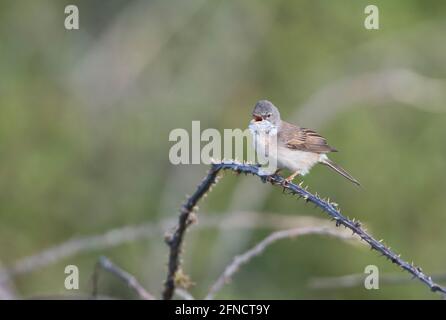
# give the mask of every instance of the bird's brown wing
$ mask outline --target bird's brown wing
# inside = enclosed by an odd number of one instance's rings
[[[326,139],[313,130],[306,128],[298,127],[284,121],[282,121],[281,128],[279,131],[279,140],[286,145],[287,148],[298,150],[311,152],[320,153],[336,152],[336,149],[328,145]]]

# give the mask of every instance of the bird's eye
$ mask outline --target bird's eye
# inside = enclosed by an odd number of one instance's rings
[[[268,115],[267,113],[267,117],[270,118],[272,114],[270,112]]]

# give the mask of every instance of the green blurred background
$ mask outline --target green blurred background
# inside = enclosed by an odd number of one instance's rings
[[[406,259],[418,263],[428,275],[446,272],[445,242],[446,200],[444,196],[446,161],[446,41],[446,2],[417,0],[369,1],[251,1],[174,0],[170,1],[104,1],[8,0],[0,2],[0,264],[11,269],[22,259],[70,239],[98,235],[115,228],[154,223],[153,232],[135,240],[78,253],[26,272],[17,272],[3,288],[8,295],[23,298],[90,293],[93,268],[100,255],[105,255],[136,276],[149,291],[159,296],[166,273],[167,249],[162,235],[173,223],[156,224],[176,217],[186,194],[191,194],[208,169],[205,165],[170,165],[168,133],[175,128],[191,129],[191,120],[201,120],[201,128],[246,128],[255,101],[268,98],[280,108],[283,116],[291,122],[316,129],[341,151],[332,158],[352,173],[364,186],[361,190],[321,166],[303,179],[310,189],[337,202],[345,214],[363,221],[377,238],[381,238]],[[403,274],[396,267],[370,250],[321,236],[280,241],[242,268],[217,298],[353,299],[439,298],[417,281],[395,285],[381,283],[379,290],[365,290],[363,286],[317,290],[308,286],[312,279],[362,273],[366,265],[377,264],[381,273]],[[228,219],[240,212],[256,212],[274,215],[327,217],[322,212],[251,177],[236,177],[228,173],[200,206],[199,219]],[[244,252],[272,231],[267,228],[192,228],[185,239],[184,270],[196,284],[188,291],[201,298],[234,255]],[[125,285],[107,274],[100,279],[100,293],[111,297],[137,298]],[[74,293],[64,289],[64,267],[70,263],[80,267],[80,290]],[[64,30],[64,6],[75,3],[80,9],[80,31]],[[364,29],[364,8],[371,3],[380,8],[380,31]]]

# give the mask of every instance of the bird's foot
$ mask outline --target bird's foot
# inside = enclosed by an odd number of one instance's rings
[[[284,179],[283,180],[281,183],[284,187],[289,185],[299,173],[300,172],[296,172],[294,173],[288,177]]]
[[[292,180],[288,178],[286,178],[282,180],[281,184],[283,187],[287,187],[289,184],[290,182],[291,184]]]
[[[259,167],[258,174],[263,182],[265,183],[268,182],[272,182],[273,180],[273,176],[275,176],[277,172],[271,173],[271,171],[268,171],[264,169],[260,168]]]
[[[273,180],[273,178],[274,174],[264,174],[266,175],[261,175],[260,177],[263,183],[270,182],[270,184]]]

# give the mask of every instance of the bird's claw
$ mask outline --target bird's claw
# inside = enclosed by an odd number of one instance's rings
[[[291,181],[290,179],[283,179],[281,183],[281,184],[283,187],[287,187]]]
[[[270,182],[270,184],[273,180],[273,178],[274,174],[272,175],[263,175],[260,177],[263,183]]]

